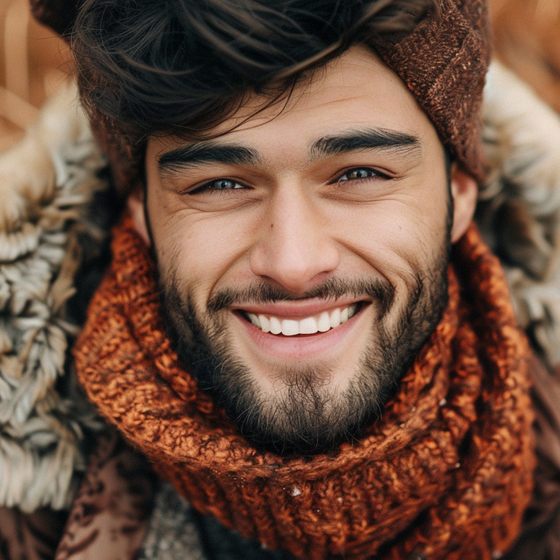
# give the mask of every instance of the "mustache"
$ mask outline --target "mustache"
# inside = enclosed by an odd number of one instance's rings
[[[226,288],[217,292],[207,301],[207,309],[209,313],[215,313],[232,305],[265,304],[281,301],[294,301],[314,298],[335,300],[345,296],[350,296],[356,299],[371,299],[379,304],[379,316],[380,320],[387,313],[393,302],[395,295],[395,288],[386,279],[365,279],[347,280],[336,278],[330,278],[308,291],[298,294],[289,291],[276,284],[262,282],[240,289]]]

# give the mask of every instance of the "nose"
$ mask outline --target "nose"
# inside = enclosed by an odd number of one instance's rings
[[[264,219],[261,225],[261,234],[250,255],[250,264],[253,274],[276,282],[289,291],[301,293],[307,291],[340,265],[340,252],[332,234],[332,229],[317,205],[301,188],[283,189],[279,188],[272,197]]]

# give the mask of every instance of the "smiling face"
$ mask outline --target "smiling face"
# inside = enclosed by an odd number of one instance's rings
[[[443,148],[432,125],[398,77],[367,49],[355,47],[316,73],[311,81],[298,86],[281,112],[276,106],[250,116],[263,100],[255,96],[207,141],[191,143],[169,137],[149,140],[146,156],[148,235],[141,203],[133,200],[130,206],[138,229],[155,248],[165,311],[181,358],[203,387],[212,392],[247,437],[281,451],[318,452],[351,438],[381,410],[408,366],[438,322],[447,299],[446,274],[450,242],[460,238],[471,218],[476,194],[475,182],[453,167],[450,185]]]

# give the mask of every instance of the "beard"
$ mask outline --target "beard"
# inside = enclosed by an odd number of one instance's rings
[[[398,301],[394,287],[385,279],[348,280],[332,278],[300,297],[334,300],[343,296],[371,300],[376,309],[371,342],[365,349],[346,389],[342,391],[328,384],[333,374],[333,365],[327,362],[313,365],[280,365],[271,373],[277,381],[273,395],[261,388],[250,368],[234,350],[227,327],[228,306],[235,304],[261,304],[294,299],[278,285],[262,282],[241,290],[224,289],[213,295],[202,312],[197,309],[188,289],[183,289],[175,271],[159,279],[163,313],[167,332],[181,360],[203,390],[209,393],[235,423],[244,437],[257,447],[281,454],[309,455],[332,452],[343,442],[357,441],[365,428],[381,416],[386,405],[397,389],[400,381],[438,323],[447,304],[447,269],[450,257],[450,242],[448,234],[446,241],[422,272],[418,272],[408,279],[406,301]]]

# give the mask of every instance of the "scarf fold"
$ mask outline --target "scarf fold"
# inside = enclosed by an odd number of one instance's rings
[[[74,349],[79,379],[102,414],[151,460],[157,471],[202,513],[211,515],[248,538],[258,539],[266,548],[287,550],[298,557],[313,560],[328,558],[413,558],[476,560],[496,558],[507,549],[519,531],[521,517],[530,497],[534,464],[527,368],[529,353],[527,341],[516,325],[505,280],[498,262],[482,242],[474,225],[454,249],[453,265],[449,271],[449,304],[440,322],[401,382],[397,393],[387,405],[382,419],[368,428],[359,442],[343,444],[336,453],[309,458],[280,456],[255,449],[181,365],[164,332],[152,259],[128,218],[114,232],[112,266],[91,303],[87,323]]]

